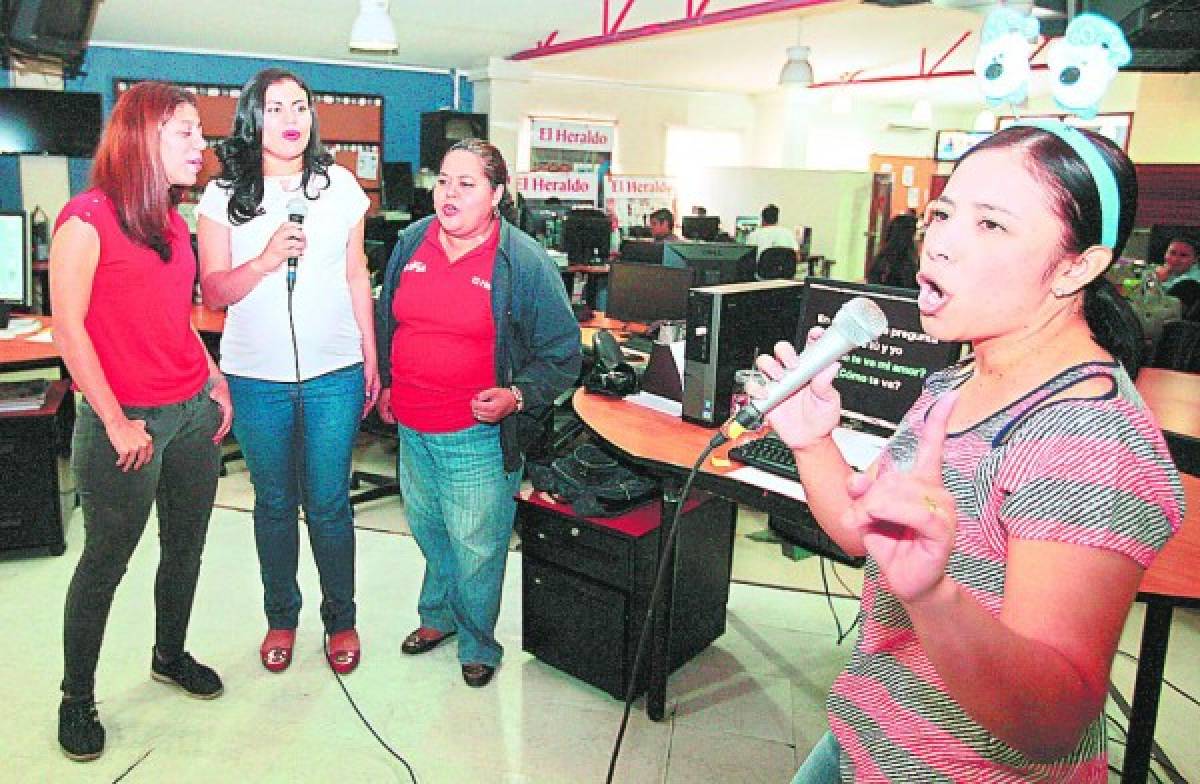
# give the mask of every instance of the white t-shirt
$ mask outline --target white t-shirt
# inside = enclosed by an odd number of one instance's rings
[[[787,247],[798,251],[798,245],[793,230],[778,225],[759,227],[746,237],[746,244],[757,246],[759,253],[769,247]]]
[[[363,361],[362,336],[354,317],[347,278],[347,245],[351,229],[362,219],[370,202],[350,171],[335,164],[328,169],[330,185],[308,202],[308,210],[303,226],[307,243],[304,255],[299,260],[293,297],[293,311],[301,379],[308,379]],[[221,370],[230,374],[271,381],[296,381],[296,372],[288,317],[285,263],[261,280],[242,300],[229,306],[221,343]],[[230,224],[227,211],[230,192],[210,180],[197,207],[197,213],[231,229],[232,263],[234,268],[258,256],[287,216],[287,203],[302,194],[298,191],[285,191],[282,184],[293,178],[264,177],[263,214],[235,227]],[[309,185],[310,194],[325,180],[318,176]]]

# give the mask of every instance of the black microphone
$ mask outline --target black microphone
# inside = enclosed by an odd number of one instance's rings
[[[881,336],[888,328],[886,316],[876,303],[864,297],[857,297],[844,304],[835,315],[830,325],[816,342],[806,348],[799,356],[797,366],[787,370],[779,381],[767,385],[767,394],[761,398],[751,398],[728,424],[729,438],[735,438],[744,431],[759,428],[768,413],[795,393],[821,371],[855,348],[860,348]]]
[[[308,207],[306,199],[299,197],[294,197],[287,203],[288,221],[299,224],[303,224],[307,213]],[[287,289],[290,294],[294,290],[298,258],[293,256],[287,259]]]

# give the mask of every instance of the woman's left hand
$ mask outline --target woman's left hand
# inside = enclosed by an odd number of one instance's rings
[[[233,406],[226,378],[222,375],[215,379],[209,393],[210,398],[218,405],[222,415],[221,422],[213,437],[213,442],[219,445],[230,430],[233,417]]]
[[[477,421],[485,423],[495,423],[517,410],[517,401],[511,389],[502,387],[493,387],[479,392],[472,399],[470,405],[473,416]]]
[[[374,362],[368,363],[364,361],[364,404],[361,419],[365,419],[378,401],[381,393],[381,381],[377,366]]]
[[[852,501],[843,518],[845,526],[861,532],[862,544],[879,565],[895,595],[903,601],[914,602],[931,595],[946,577],[945,568],[955,543],[956,511],[954,499],[943,485],[941,472],[948,421],[958,395],[952,392],[942,396],[929,411],[918,444],[914,465],[907,471],[884,467],[874,479],[868,474],[855,474],[849,479],[848,490]]]

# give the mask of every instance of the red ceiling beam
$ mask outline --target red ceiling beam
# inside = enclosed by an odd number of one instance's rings
[[[928,71],[929,75],[936,71],[939,66],[971,35],[971,31],[965,31],[960,37],[933,65]],[[922,52],[922,65],[924,62],[924,49]],[[921,71],[924,72],[923,66]]]
[[[809,88],[821,88],[842,87],[893,82],[914,81],[937,78],[974,76],[974,70],[959,70],[955,71],[921,73],[860,78],[852,78],[847,80],[822,82],[811,84]],[[1031,70],[1047,70],[1048,66],[1044,64],[1031,64]]]
[[[653,23],[624,31],[618,30],[634,0],[628,0],[624,9],[612,26],[608,26],[608,4],[606,0],[604,7],[606,33],[557,43],[540,42],[532,48],[520,51],[510,56],[510,60],[524,60],[595,48],[623,42],[701,28],[829,3],[835,0],[767,0],[711,13],[705,13],[708,2],[704,0],[694,7],[689,0],[689,10],[693,13],[682,18],[659,23]]]

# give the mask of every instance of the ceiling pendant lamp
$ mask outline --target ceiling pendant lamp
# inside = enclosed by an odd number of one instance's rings
[[[395,52],[398,46],[394,25],[389,13],[389,0],[360,0],[360,11],[353,24],[350,35],[349,48],[353,50],[373,52]]]
[[[805,87],[810,85],[814,82],[813,70],[808,58],[810,51],[809,46],[794,46],[787,48],[788,61],[783,67],[780,73],[779,82],[781,86]]]

